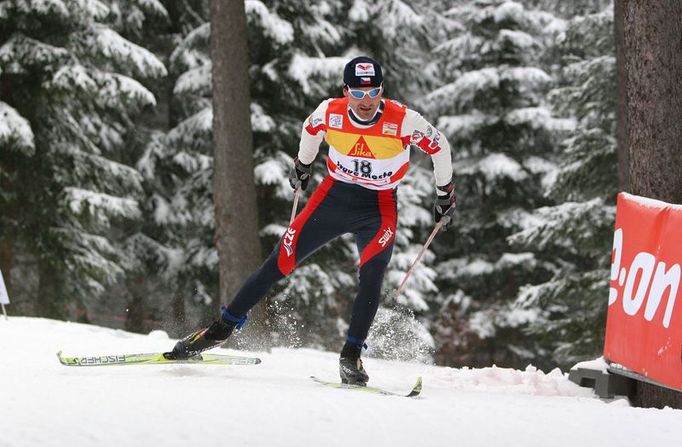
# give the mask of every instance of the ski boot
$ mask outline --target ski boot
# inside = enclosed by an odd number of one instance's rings
[[[360,359],[361,349],[367,345],[362,342],[361,341],[359,346],[354,338],[350,337],[344,346],[339,361],[339,370],[342,383],[345,384],[361,386],[365,386],[369,380],[369,377],[363,366],[362,360]]]
[[[164,353],[164,357],[168,359],[181,360],[199,357],[201,352],[217,347],[223,344],[232,333],[235,328],[240,329],[246,320],[246,316],[240,319],[223,310],[222,317],[207,327],[192,333],[178,341],[171,352]]]

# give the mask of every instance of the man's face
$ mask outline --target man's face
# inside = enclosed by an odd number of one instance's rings
[[[377,95],[372,98],[366,93],[362,99],[356,98],[351,92],[347,86],[343,91],[345,97],[347,97],[349,101],[349,105],[355,114],[362,120],[370,120],[376,112],[381,102],[383,91],[383,86],[381,86]],[[367,92],[376,91],[377,87],[359,87],[355,88],[350,88],[350,90],[357,92],[362,91]]]

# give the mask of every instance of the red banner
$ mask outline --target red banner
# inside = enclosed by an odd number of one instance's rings
[[[682,254],[682,206],[622,193],[618,197],[610,280],[609,303],[604,354],[606,358],[656,382],[682,391],[682,299],[680,289]]]

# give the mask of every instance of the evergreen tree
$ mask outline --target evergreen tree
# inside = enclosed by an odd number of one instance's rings
[[[612,0],[576,0],[568,1],[560,0],[521,0],[521,3],[525,6],[532,9],[537,9],[550,12],[565,19],[571,19],[606,9],[610,5],[612,6]]]
[[[516,247],[533,251],[551,266],[552,276],[545,282],[520,289],[516,304],[520,308],[538,315],[528,328],[528,334],[542,340],[545,352],[552,361],[564,367],[569,367],[577,361],[599,355],[603,342],[610,261],[611,236],[615,215],[614,205],[617,191],[617,168],[615,134],[615,56],[612,6],[605,10],[572,19],[560,40],[560,50],[563,57],[562,82],[550,95],[556,111],[566,117],[575,117],[576,125],[569,138],[563,141],[560,167],[546,194],[559,205],[538,209],[520,232],[509,238]]]
[[[200,323],[213,308],[212,298],[217,292],[217,253],[213,245],[214,217],[212,198],[212,181],[213,149],[211,138],[212,118],[209,43],[208,3],[203,1],[167,2],[170,23],[165,35],[166,44],[161,48],[164,59],[168,61],[169,75],[160,93],[165,102],[166,113],[164,119],[151,128],[142,156],[137,161],[137,167],[143,175],[145,192],[144,211],[149,217],[141,231],[128,240],[128,251],[144,254],[133,268],[146,273],[147,281],[155,277],[154,289],[145,304],[143,311],[164,321],[167,329],[174,335],[179,336]]]
[[[142,179],[136,170],[124,164],[126,132],[133,127],[133,115],[144,107],[155,104],[154,96],[138,81],[165,75],[165,66],[147,50],[125,39],[108,25],[109,7],[104,2],[75,0],[56,0],[49,2],[4,1],[0,5],[0,39],[1,101],[11,107],[29,124],[34,137],[34,153],[20,163],[7,163],[6,168],[18,189],[22,205],[31,210],[22,214],[16,242],[27,249],[23,256],[37,266],[33,269],[26,264],[18,275],[36,278],[30,285],[35,314],[56,317],[65,316],[68,304],[86,305],[94,300],[123,273],[126,258],[116,247],[121,237],[119,223],[140,219],[139,199]]]
[[[434,247],[441,261],[438,266],[438,286],[442,292],[434,307],[435,321],[431,328],[438,342],[438,361],[447,364],[488,365],[493,364],[515,366],[534,359],[536,346],[520,331],[534,316],[511,307],[511,301],[521,285],[546,281],[551,274],[546,265],[532,253],[513,250],[506,242],[506,237],[517,231],[533,209],[551,202],[543,194],[544,184],[556,167],[553,161],[556,155],[555,130],[567,127],[567,121],[554,118],[545,101],[545,96],[554,79],[542,68],[547,33],[557,28],[553,17],[545,13],[527,10],[521,4],[509,1],[481,0],[461,4],[445,13],[459,24],[451,37],[433,50],[439,58],[443,85],[425,97],[423,104],[430,116],[439,117],[437,126],[445,133],[453,147],[459,211],[453,225],[456,230],[441,236]]]

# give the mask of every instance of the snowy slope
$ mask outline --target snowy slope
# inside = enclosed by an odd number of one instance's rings
[[[558,371],[546,374],[531,368],[521,371],[498,368],[458,369],[372,359],[364,360],[374,385],[397,391],[408,391],[417,375],[424,377],[424,391],[419,399],[378,396],[326,388],[310,381],[310,374],[337,380],[337,354],[303,349],[276,349],[269,353],[258,353],[264,363],[254,366],[172,365],[87,368],[71,368],[60,365],[54,353],[63,348],[65,355],[92,355],[166,350],[174,344],[163,332],[154,332],[147,336],[93,326],[49,320],[17,317],[0,323],[0,446],[184,446],[189,445],[250,446],[452,446],[633,446],[645,443],[652,445],[682,445],[682,410],[633,409],[622,399],[607,404],[595,398],[591,391],[573,385]]]

